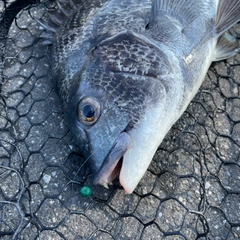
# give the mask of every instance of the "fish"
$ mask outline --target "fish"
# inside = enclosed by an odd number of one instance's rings
[[[46,30],[44,34],[45,43],[52,45],[51,55],[52,71],[52,78],[62,103],[66,121],[79,148],[83,154],[89,166],[93,176],[93,183],[108,187],[117,177],[126,194],[131,194],[137,186],[145,173],[157,149],[172,126],[181,116],[199,89],[212,62],[226,59],[235,55],[239,49],[238,41],[226,31],[240,20],[240,0],[234,0],[86,0],[62,0],[57,2],[57,7],[49,12],[49,19],[48,23],[38,20]]]

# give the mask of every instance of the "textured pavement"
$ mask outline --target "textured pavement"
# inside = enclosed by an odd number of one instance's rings
[[[240,239],[240,54],[226,61],[219,62],[212,65],[200,90],[179,121],[174,125],[159,148],[147,172],[132,195],[126,195],[117,181],[109,190],[92,185],[91,175],[84,160],[75,144],[65,123],[58,97],[53,87],[49,74],[51,49],[42,45],[42,41],[39,37],[44,31],[33,18],[47,18],[46,9],[49,3],[32,6],[21,12],[14,21],[7,37],[0,103],[0,239],[104,239],[202,239]],[[87,199],[79,195],[79,190],[84,184],[93,188],[93,195]],[[236,36],[240,38],[240,24],[230,31]],[[0,2],[0,10],[5,6]]]

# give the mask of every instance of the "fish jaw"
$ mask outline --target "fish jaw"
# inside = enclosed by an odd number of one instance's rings
[[[126,194],[131,194],[134,190],[145,173],[159,145],[173,124],[176,120],[174,111],[168,110],[167,105],[165,88],[162,85],[160,95],[161,97],[156,104],[148,106],[136,125],[132,128],[125,131],[120,134],[108,154],[103,163],[99,172],[95,176],[94,183],[102,185],[106,188],[118,174],[120,183],[124,189]],[[172,105],[172,109],[176,110],[176,107]]]
[[[108,188],[108,186],[119,174],[119,179],[120,183],[124,189],[126,194],[131,194],[134,190],[146,171],[160,143],[172,125],[171,120],[169,126],[164,126],[160,133],[153,127],[143,122],[139,126],[139,128],[131,130],[129,133],[123,132],[119,135],[115,143],[111,149],[99,171],[95,176],[94,180],[94,184],[98,184]],[[144,119],[149,119],[146,115]]]
[[[120,161],[127,150],[131,148],[133,144],[133,142],[131,138],[126,132],[122,132],[118,137],[115,142],[113,147],[112,147],[103,164],[100,170],[97,174],[94,179],[94,184],[97,184],[102,185],[107,188],[108,188],[109,183],[110,185],[114,179],[119,175],[119,170],[120,172],[121,165]]]
[[[119,179],[120,183],[124,189],[126,194],[131,194],[134,190],[146,171],[160,143],[172,125],[170,120],[169,126],[164,126],[160,135],[155,129],[148,125],[140,124],[139,128],[131,131],[129,133],[123,132],[120,134],[105,160],[99,172],[95,176],[94,180],[94,184],[98,184],[108,188],[108,186],[119,174]]]
[[[131,138],[133,142],[133,146],[127,150],[123,157],[123,160],[121,170],[119,177],[120,184],[122,185],[127,195],[132,193],[147,170],[157,149],[167,133],[175,121],[176,119],[170,114],[169,116],[166,111],[162,111],[162,115],[158,116],[152,116],[151,110],[146,113],[145,117],[141,123],[139,124],[138,128],[133,129],[128,133]],[[147,121],[152,117],[152,125]]]

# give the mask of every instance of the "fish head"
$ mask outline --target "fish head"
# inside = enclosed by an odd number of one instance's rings
[[[157,148],[161,139],[166,133],[165,126],[162,119],[166,109],[166,100],[167,90],[163,83],[158,75],[160,71],[170,71],[166,63],[164,54],[158,49],[132,35],[126,34],[112,39],[108,40],[101,43],[91,51],[84,67],[73,76],[73,81],[80,83],[72,89],[71,98],[68,104],[67,116],[69,125],[78,145],[79,145],[93,174],[95,184],[100,184],[106,187],[118,176],[121,184],[125,190],[125,192],[130,194],[135,188],[147,169]],[[161,62],[165,63],[160,67]]]

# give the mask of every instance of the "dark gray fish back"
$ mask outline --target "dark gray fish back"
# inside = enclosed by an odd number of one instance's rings
[[[62,62],[62,60],[66,58],[69,53],[74,50],[72,43],[81,36],[83,37],[84,28],[83,30],[84,25],[88,18],[90,14],[97,10],[95,8],[100,8],[106,0],[98,0],[78,1],[80,0],[74,2],[74,8],[67,0],[65,4],[59,4],[57,9],[51,13],[52,18],[50,18],[49,25],[54,25],[52,26],[56,29],[56,33],[54,34],[53,49],[54,66],[57,66],[58,63]],[[54,18],[58,18],[59,24],[55,24],[57,23],[51,20]]]
[[[53,10],[50,14],[50,19],[48,24],[53,30],[52,66],[52,77],[57,89],[64,106],[69,100],[69,96],[70,94],[69,89],[73,87],[77,83],[71,80],[73,75],[81,66],[85,61],[84,56],[86,56],[88,52],[91,47],[91,41],[83,41],[92,38],[84,29],[86,21],[99,9],[106,0],[81,1],[77,0],[78,1],[65,1],[61,3],[57,2],[57,9]],[[76,55],[76,58],[70,55]],[[78,56],[82,56],[80,60]]]
[[[129,31],[141,32],[145,30],[145,22],[148,22],[146,15],[150,13],[151,7],[150,0],[145,0],[140,3],[137,1],[128,1],[124,0],[120,2],[117,1],[97,0],[95,1],[75,1],[74,3],[58,4],[58,9],[51,14],[51,19],[49,25],[55,29],[53,44],[53,50],[52,54],[53,58],[53,68],[52,66],[53,79],[56,85],[63,104],[69,101],[70,93],[71,89],[74,89],[78,82],[72,80],[75,73],[84,68],[91,59],[91,51],[103,40],[115,35],[122,31]],[[135,22],[136,19],[141,22]],[[57,17],[57,21],[53,19]],[[57,23],[61,21],[61,25]]]

